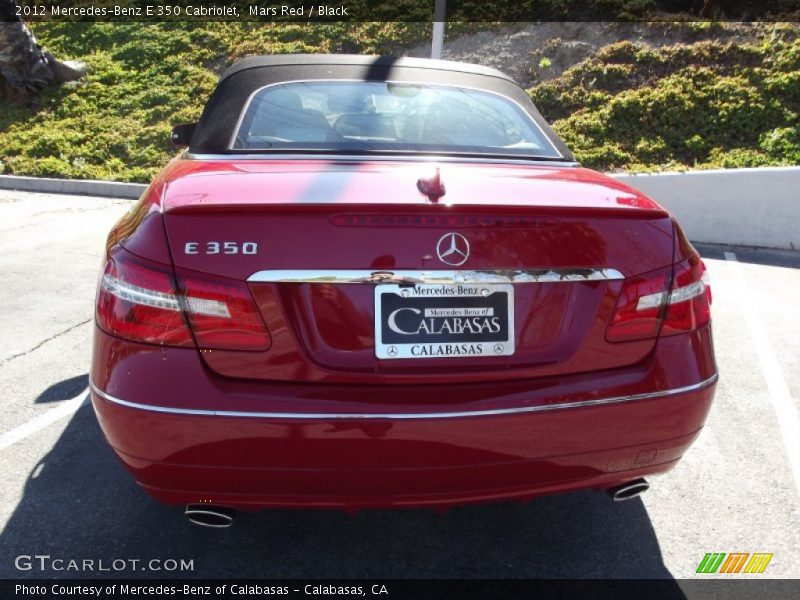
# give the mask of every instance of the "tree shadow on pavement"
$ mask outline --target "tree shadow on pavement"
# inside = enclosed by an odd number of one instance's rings
[[[547,497],[524,504],[512,503],[456,508],[441,516],[429,510],[364,511],[352,516],[336,511],[268,511],[240,514],[231,529],[204,529],[187,523],[180,508],[162,505],[149,498],[131,479],[106,444],[89,404],[80,408],[55,444],[30,473],[21,500],[6,524],[0,544],[0,577],[122,577],[395,578],[673,578],[663,563],[658,541],[644,506],[639,499],[617,504],[600,492],[583,492]],[[140,559],[136,570],[78,572],[15,568],[15,556],[45,554],[54,558],[102,560],[107,568],[114,559]],[[193,560],[193,570],[175,573],[147,570],[147,560],[155,559]]]

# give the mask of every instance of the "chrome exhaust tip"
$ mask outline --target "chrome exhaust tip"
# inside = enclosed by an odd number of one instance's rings
[[[230,508],[210,505],[198,504],[191,504],[186,506],[185,511],[185,515],[190,522],[203,527],[220,528],[226,528],[231,526],[234,519],[235,511]]]
[[[639,496],[649,489],[650,485],[644,478],[641,478],[622,485],[608,489],[607,492],[615,502],[619,502],[632,499]]]

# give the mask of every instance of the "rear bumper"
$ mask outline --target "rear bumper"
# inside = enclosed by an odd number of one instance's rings
[[[250,384],[218,378],[204,371],[195,350],[149,348],[97,334],[91,398],[101,426],[111,446],[142,487],[159,500],[173,504],[206,502],[243,508],[284,507],[330,507],[343,508],[435,506],[527,498],[569,490],[607,487],[670,469],[691,444],[703,426],[713,398],[717,377],[710,346],[709,330],[660,341],[651,362],[624,371],[594,374],[586,385],[579,377],[549,382],[517,382],[419,388],[279,384]]]
[[[100,422],[116,453],[144,489],[164,503],[181,504],[206,502],[243,508],[288,507],[370,508],[375,507],[431,506],[530,498],[545,494],[585,488],[607,488],[639,477],[669,470],[694,440],[699,430],[676,437],[658,437],[647,443],[625,445],[631,429],[640,420],[671,420],[671,414],[692,415],[701,423],[713,395],[713,383],[701,390],[654,400],[538,413],[432,420],[284,420],[163,414],[121,406],[94,392],[91,397]],[[666,427],[664,436],[675,430]]]

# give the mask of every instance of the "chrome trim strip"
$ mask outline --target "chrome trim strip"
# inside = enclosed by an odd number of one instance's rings
[[[625,279],[620,271],[611,268],[599,269],[574,269],[456,270],[397,270],[393,271],[369,270],[320,270],[308,269],[286,270],[265,270],[257,272],[248,277],[248,282],[269,283],[324,283],[333,284],[386,283],[409,284],[453,284],[476,283],[489,284],[498,283],[547,283]]]
[[[666,397],[704,389],[717,381],[719,373],[715,373],[712,377],[692,385],[666,390],[607,398],[546,405],[484,410],[422,413],[319,413],[253,412],[214,410],[184,409],[143,404],[131,402],[114,397],[98,389],[91,380],[90,387],[93,393],[110,402],[130,408],[160,413],[222,417],[309,420],[401,420],[444,419],[495,416],[539,412],[546,412],[555,410],[596,406]]]
[[[181,158],[188,160],[210,161],[215,160],[234,162],[238,160],[259,160],[263,161],[276,160],[303,160],[350,163],[355,162],[419,162],[435,164],[442,163],[472,163],[510,165],[541,166],[557,168],[568,167],[579,167],[580,163],[576,161],[566,161],[508,158],[490,158],[477,156],[415,155],[395,155],[374,153],[370,154],[299,153],[241,153],[233,152],[228,154],[222,153],[193,153],[186,151]]]

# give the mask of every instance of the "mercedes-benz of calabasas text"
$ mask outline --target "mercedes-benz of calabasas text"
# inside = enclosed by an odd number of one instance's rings
[[[580,167],[525,94],[507,75],[489,68],[451,62],[380,57],[291,55],[249,58],[235,63],[221,79],[198,123],[176,126],[172,142],[187,147],[158,174],[138,203],[111,231],[97,295],[91,387],[93,405],[107,440],[143,489],[163,502],[184,505],[194,521],[223,527],[231,522],[234,510],[276,507],[345,508],[435,506],[516,499],[585,488],[609,490],[617,500],[635,496],[648,487],[643,477],[673,468],[701,430],[713,398],[717,376],[710,329],[711,295],[703,263],[673,218],[655,202],[614,179]]]

